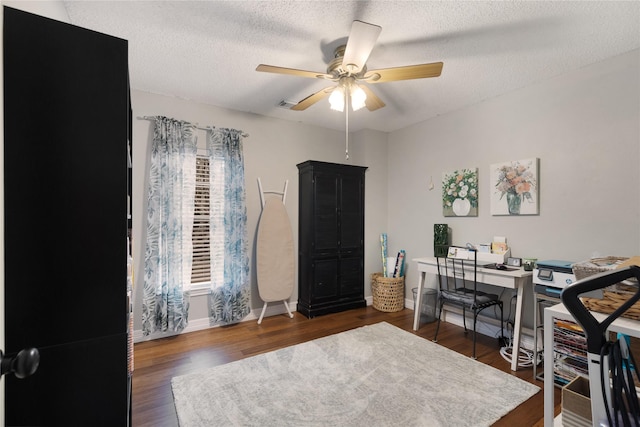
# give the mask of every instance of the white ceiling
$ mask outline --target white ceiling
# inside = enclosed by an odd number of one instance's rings
[[[443,61],[442,77],[371,85],[387,106],[372,113],[365,109],[350,114],[350,130],[370,129],[389,132],[468,106],[640,47],[640,1],[615,2],[563,1],[546,2],[370,1],[63,1],[72,24],[128,39],[131,81],[133,89],[179,97],[202,103],[340,130],[345,128],[345,115],[331,110],[326,99],[301,112],[276,107],[281,100],[297,102],[328,85],[326,81],[286,75],[255,72],[259,63],[324,72],[336,46],[345,42],[354,19],[382,26],[382,32],[366,66],[372,69]]]

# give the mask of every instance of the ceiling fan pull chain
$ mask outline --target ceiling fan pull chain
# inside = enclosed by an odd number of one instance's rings
[[[349,161],[349,147],[348,143],[349,137],[349,130],[348,132],[349,126],[349,92],[350,92],[349,88],[345,88],[345,107],[346,115],[345,136],[346,145],[345,150],[345,159]]]

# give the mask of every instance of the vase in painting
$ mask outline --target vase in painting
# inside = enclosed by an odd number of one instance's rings
[[[465,198],[457,198],[453,201],[452,208],[453,212],[458,216],[467,216],[471,209],[471,204],[469,200]]]
[[[510,215],[519,215],[522,201],[522,199],[521,195],[517,194],[518,193],[507,192],[507,198],[508,210]]]

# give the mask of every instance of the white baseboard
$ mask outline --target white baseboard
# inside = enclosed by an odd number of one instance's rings
[[[477,327],[477,332],[487,336],[497,338],[500,334],[500,320],[484,316],[481,313],[478,318]],[[444,310],[442,321],[448,322],[460,327],[464,327],[462,314],[462,310],[454,307],[449,307]],[[523,327],[521,334],[521,347],[533,352],[534,344],[533,330],[529,328]],[[539,330],[538,341],[538,351],[543,351],[543,339],[542,330]],[[414,310],[413,301],[409,299],[405,299],[405,307]],[[467,327],[472,328],[473,324],[473,320],[467,317]],[[510,337],[510,332],[505,328],[503,332],[505,336]]]
[[[479,316],[478,318],[476,330],[479,333],[492,337],[498,338],[500,334],[500,330],[499,319],[493,319],[489,317],[483,317]],[[442,320],[456,325],[462,327],[464,326],[463,314],[448,310],[444,310],[443,316]],[[467,328],[472,329],[473,325],[473,321],[470,317],[466,319],[467,324]],[[506,335],[507,331],[505,329],[504,334]]]
[[[144,336],[142,330],[134,330],[133,339],[135,343],[158,339],[206,329],[219,327],[220,325],[211,326],[209,322],[209,317],[204,318],[190,319],[186,328],[179,332],[170,332],[162,333],[160,332]],[[265,318],[268,317],[277,315],[286,314],[286,310],[284,304],[268,305],[265,314]],[[263,307],[258,308],[260,309],[254,309],[240,322],[254,321],[258,320]],[[292,313],[297,310],[297,301],[288,304]]]
[[[142,330],[134,330],[133,339],[134,343],[148,341],[202,330],[212,328],[219,327],[219,325],[210,326],[208,317],[206,318],[190,319],[186,328],[180,332],[155,333],[144,337]],[[268,305],[264,317],[267,317],[286,314],[286,310],[283,304],[276,304],[274,305]],[[251,312],[240,322],[254,321],[258,320],[263,307],[251,310]],[[297,301],[288,303],[290,309],[292,313],[297,311]],[[372,305],[372,297],[370,296],[365,298],[367,305]]]
[[[133,338],[135,343],[153,340],[216,327],[219,325],[211,326],[208,318],[190,319],[188,325],[183,331],[176,333],[155,333],[144,337],[142,330],[134,330]],[[498,337],[500,332],[499,320],[488,317],[479,316],[477,332],[492,337]],[[454,324],[463,328],[463,321],[461,313],[456,313],[454,309],[449,309],[444,312],[442,320]],[[527,328],[523,328],[521,347],[531,350],[533,349],[533,331]],[[287,314],[283,304],[278,304],[274,305],[268,305],[265,313],[265,317]],[[259,318],[262,308],[258,308],[251,311],[241,322],[255,321]],[[405,302],[405,308],[414,309],[414,303],[412,299],[406,297]],[[297,311],[297,302],[289,302],[289,307],[292,312]],[[539,334],[538,345],[539,350],[542,351],[543,345],[543,339]],[[367,305],[371,305],[373,301],[371,295],[365,298]],[[471,322],[468,318],[468,327]]]

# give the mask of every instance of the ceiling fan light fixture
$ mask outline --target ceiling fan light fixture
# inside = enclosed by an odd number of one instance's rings
[[[339,86],[334,89],[329,98],[330,108],[336,111],[343,112],[344,108],[345,100],[344,91],[342,87]]]
[[[362,88],[357,85],[352,85],[351,87],[350,96],[351,100],[351,104],[353,111],[357,111],[365,106],[366,95]]]

